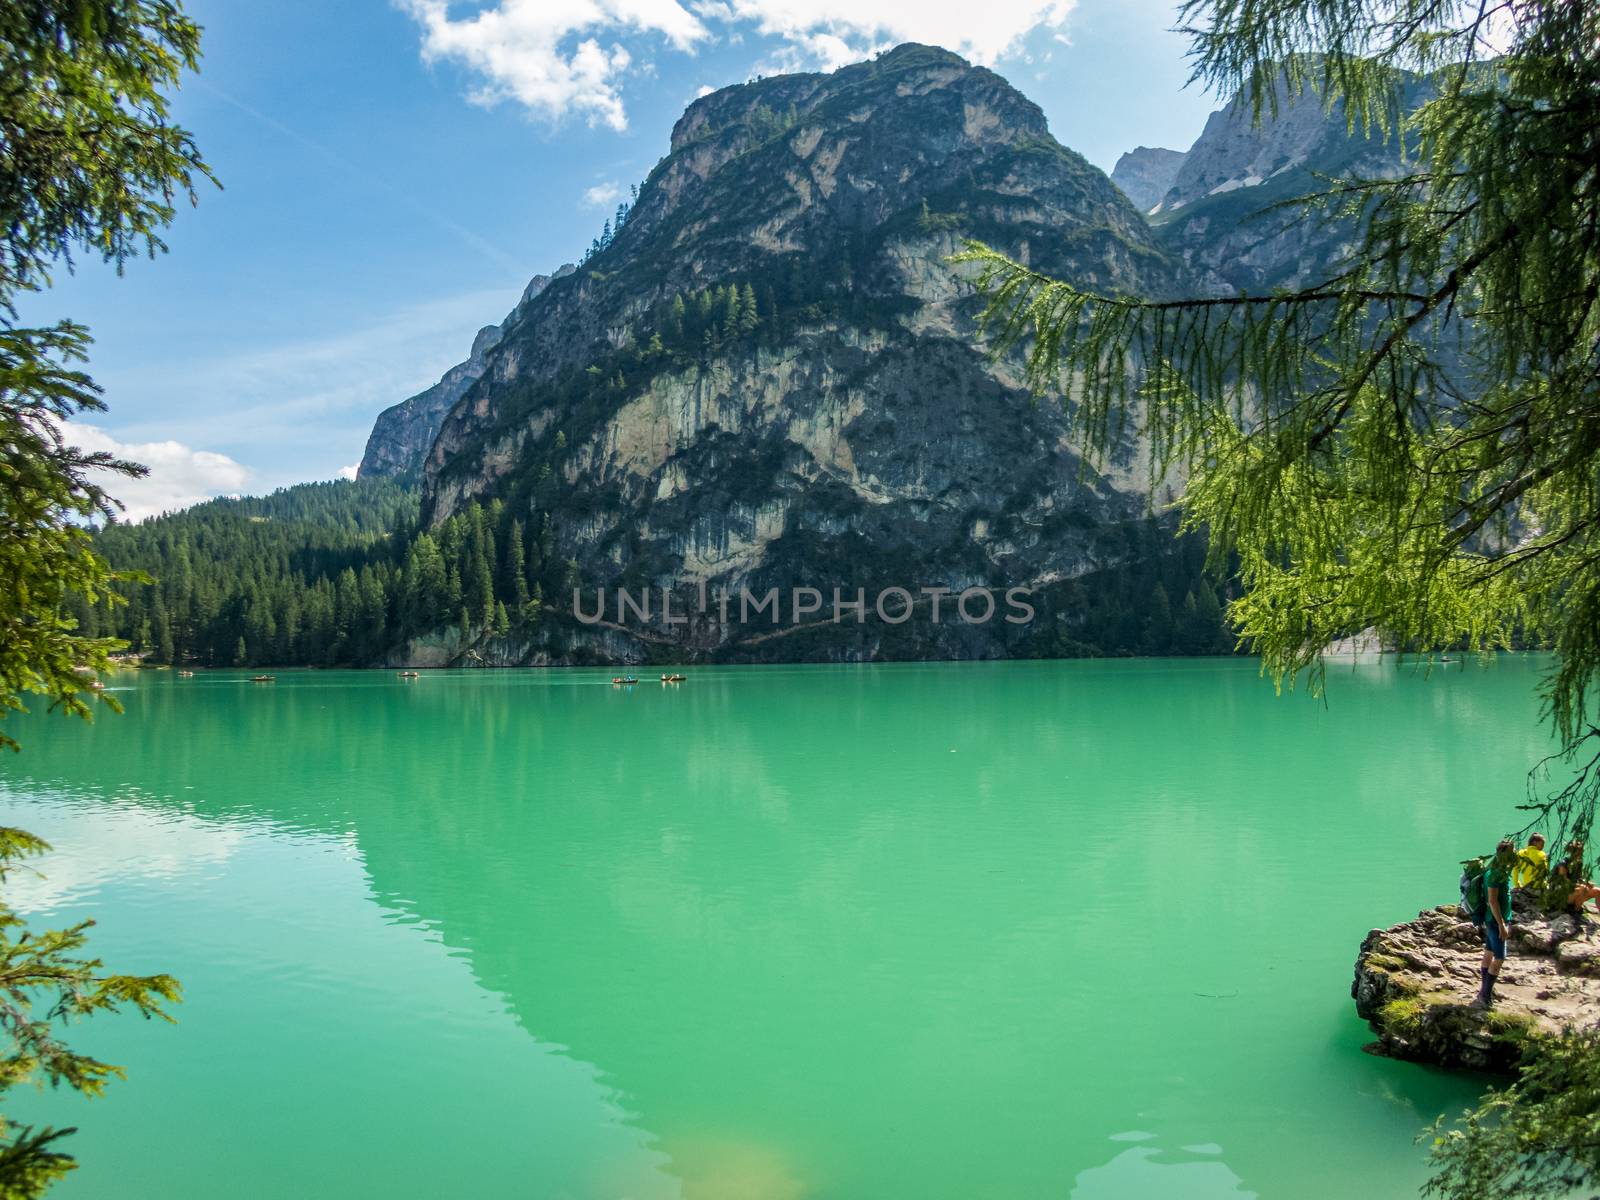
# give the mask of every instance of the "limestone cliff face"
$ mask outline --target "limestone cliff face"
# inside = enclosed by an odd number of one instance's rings
[[[1122,155],[1114,166],[1110,178],[1142,212],[1148,212],[1162,202],[1173,185],[1180,170],[1188,156],[1185,152],[1141,146]]]
[[[490,351],[500,342],[504,330],[551,281],[575,270],[569,263],[552,275],[536,275],[527,285],[516,308],[501,325],[485,326],[477,332],[467,359],[446,372],[437,384],[380,413],[376,420],[357,473],[362,476],[394,476],[417,474],[449,409],[484,372]]]
[[[424,516],[437,523],[475,500],[499,499],[531,522],[545,518],[583,587],[843,589],[1046,586],[1096,569],[1126,552],[1106,531],[1147,517],[1151,481],[1133,443],[1105,472],[1085,470],[1070,449],[1060,407],[1031,399],[1011,362],[989,360],[974,333],[977,298],[948,257],[974,236],[1083,286],[1173,295],[1188,283],[1137,211],[1106,176],[1051,139],[1041,111],[998,76],[935,48],[908,46],[830,74],[786,75],[712,93],[689,107],[616,238],[574,274],[554,281],[509,321],[478,379],[451,408],[424,463]],[[1006,655],[1023,632],[1005,623],[738,627],[653,620],[627,635],[718,652],[742,644],[751,656],[866,657],[878,654]],[[568,624],[567,639],[601,636]]]

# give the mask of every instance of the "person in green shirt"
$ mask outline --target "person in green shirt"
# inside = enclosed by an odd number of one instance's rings
[[[1547,880],[1549,871],[1548,860],[1544,849],[1545,839],[1542,834],[1535,832],[1529,836],[1529,844],[1517,854],[1517,863],[1513,876],[1513,886],[1520,888],[1538,888],[1543,886]]]
[[[1473,1006],[1485,1009],[1493,1007],[1493,991],[1506,956],[1506,945],[1511,917],[1511,876],[1518,860],[1514,844],[1510,838],[1499,841],[1494,856],[1487,868],[1486,891],[1488,910],[1483,921],[1485,949],[1480,968],[1480,992]]]

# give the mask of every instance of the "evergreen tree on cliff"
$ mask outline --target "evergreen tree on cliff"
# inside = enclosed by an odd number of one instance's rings
[[[1444,0],[1189,0],[1181,15],[1193,38],[1196,79],[1247,96],[1257,117],[1308,90],[1355,128],[1384,130],[1405,152],[1405,169],[1394,178],[1336,180],[1303,201],[1309,218],[1351,222],[1358,232],[1347,258],[1311,285],[1287,292],[1167,301],[1075,289],[974,242],[963,258],[980,266],[987,321],[1001,347],[1025,344],[1034,388],[1068,394],[1083,442],[1103,454],[1131,423],[1142,426],[1162,467],[1186,467],[1185,523],[1210,532],[1213,556],[1237,554],[1245,590],[1229,614],[1278,682],[1320,678],[1320,651],[1330,640],[1375,626],[1410,650],[1546,643],[1558,652],[1546,694],[1555,729],[1587,769],[1554,802],[1553,816],[1578,837],[1589,831],[1600,790],[1592,704],[1600,657],[1600,5]],[[1432,1195],[1541,1197],[1593,1192],[1600,1175],[1595,1039],[1587,1037],[1548,1046],[1518,1086],[1439,1140]],[[1404,94],[1419,72],[1428,78],[1424,102],[1408,112]]]
[[[94,693],[80,668],[105,668],[117,642],[88,636],[72,614],[74,606],[107,601],[116,575],[96,553],[84,525],[90,518],[114,514],[115,503],[94,479],[105,472],[138,475],[142,468],[72,447],[60,423],[102,407],[96,385],[73,364],[83,361],[89,339],[84,327],[65,321],[48,328],[21,327],[15,307],[22,294],[47,289],[52,272],[82,252],[122,265],[132,256],[164,249],[158,233],[174,214],[174,201],[210,175],[186,130],[170,123],[164,91],[197,63],[200,31],[171,0],[10,0],[0,7],[0,577],[0,715],[23,710],[23,695],[42,695],[52,708],[87,718]],[[56,1031],[70,1019],[128,1006],[153,1016],[178,995],[171,977],[104,976],[99,960],[78,958],[87,924],[45,933],[30,932],[12,910],[0,903],[0,1093],[35,1079],[95,1096],[120,1069],[69,1050]],[[34,1130],[0,1120],[0,1197],[35,1197],[74,1165],[57,1144],[69,1130]],[[0,886],[19,860],[49,847],[18,829],[0,829]],[[0,747],[16,748],[15,739],[0,731]]]

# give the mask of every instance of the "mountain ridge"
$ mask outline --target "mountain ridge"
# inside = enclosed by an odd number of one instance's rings
[[[841,658],[1010,656],[1073,645],[1082,583],[1161,549],[1148,533],[1181,481],[1155,479],[1132,429],[1098,471],[1076,456],[1061,406],[1035,404],[1016,358],[985,355],[975,318],[982,304],[949,257],[971,236],[1082,288],[1159,297],[1224,292],[1304,277],[1339,246],[1282,220],[1251,224],[1238,216],[1305,180],[1317,154],[1353,162],[1378,151],[1352,142],[1314,103],[1284,103],[1282,129],[1243,128],[1237,99],[1213,118],[1189,152],[1140,149],[1119,159],[1120,185],[1052,138],[1042,110],[999,76],[940,48],[910,44],[835,72],[775,76],[725,88],[692,101],[674,125],[668,148],[606,238],[574,269],[541,281],[460,369],[408,404],[402,449],[421,477],[423,525],[436,528],[492,504],[542,534],[572,585],[648,592],[942,587],[1040,590],[1039,617],[1027,627],[890,628],[881,620],[823,629],[750,630],[706,617],[674,624],[659,611],[588,624],[565,594],[547,596],[542,624],[496,649],[501,661],[638,660],[663,653]],[[1126,192],[1149,196],[1166,183],[1149,220]]]
[[[948,258],[974,235],[1089,286],[1169,294],[1183,279],[1141,216],[1100,171],[1050,137],[1042,111],[995,74],[939,49],[911,45],[827,75],[782,76],[717,91],[690,104],[620,228],[575,274],[544,289],[490,352],[487,369],[448,413],[423,468],[425,518],[435,523],[490,499],[550,522],[583,583],[728,588],[987,586],[1062,582],[1116,559],[1097,546],[1095,530],[1145,520],[1149,488],[1136,449],[1098,473],[1069,450],[1062,410],[1035,404],[1014,361],[990,359],[977,343],[977,296]],[[969,656],[1012,653],[1019,635],[1009,628],[919,628],[916,652]],[[672,629],[657,619],[627,636],[720,652],[757,634],[724,626]],[[869,657],[911,632],[840,628],[825,653]],[[569,628],[579,645],[601,635]]]

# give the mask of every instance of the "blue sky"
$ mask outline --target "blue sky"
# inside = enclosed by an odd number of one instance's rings
[[[946,45],[997,70],[1044,108],[1056,137],[1108,171],[1122,151],[1139,144],[1188,148],[1218,100],[1190,86],[1174,6],[1146,0],[385,0],[189,0],[184,7],[205,26],[203,71],[187,82],[175,105],[224,184],[178,214],[164,258],[130,263],[124,276],[90,263],[23,308],[35,323],[67,316],[88,323],[97,339],[91,366],[111,406],[80,440],[126,451],[152,465],[151,481],[120,488],[133,516],[211,495],[332,477],[358,460],[375,413],[428,385],[464,354],[477,327],[503,319],[529,277],[578,257],[628,185],[642,178],[665,151],[672,123],[696,94],[761,73],[834,66],[908,39]]]

